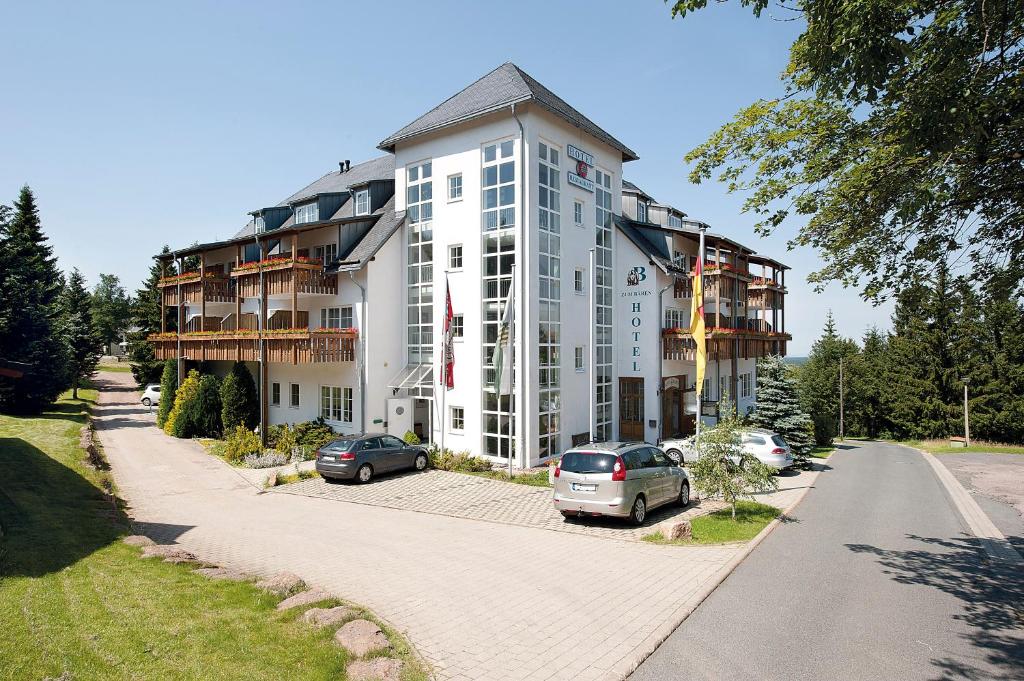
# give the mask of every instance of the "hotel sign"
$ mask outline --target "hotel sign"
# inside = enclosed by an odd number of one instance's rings
[[[567,155],[571,158],[577,161],[576,168],[576,172],[568,171],[566,175],[568,183],[590,192],[594,192],[594,182],[587,177],[588,176],[590,167],[594,166],[594,159],[593,155],[578,148],[572,145],[567,145]]]

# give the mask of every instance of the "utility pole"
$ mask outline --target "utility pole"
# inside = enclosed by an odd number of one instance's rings
[[[970,447],[969,411],[968,406],[968,379],[964,379],[964,421],[965,443],[965,447]]]
[[[840,356],[839,370],[840,408],[840,414],[839,431],[840,441],[843,441],[844,437],[844,370],[844,358]]]

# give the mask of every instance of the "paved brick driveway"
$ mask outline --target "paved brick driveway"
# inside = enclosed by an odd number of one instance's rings
[[[676,627],[707,584],[739,551],[738,547],[664,547],[511,524],[490,522],[291,494],[261,492],[229,466],[206,454],[197,443],[171,439],[151,425],[153,417],[138,405],[129,374],[101,374],[97,426],[120,491],[141,531],[162,542],[177,542],[210,561],[254,572],[294,571],[306,580],[368,607],[405,634],[442,680],[567,679],[622,679]],[[631,575],[627,589],[620,575]]]

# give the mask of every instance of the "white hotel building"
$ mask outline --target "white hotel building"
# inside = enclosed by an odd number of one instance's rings
[[[511,450],[515,466],[533,466],[577,443],[590,440],[646,440],[693,431],[695,415],[693,341],[688,335],[692,267],[696,261],[699,224],[623,180],[623,165],[638,155],[512,63],[501,66],[380,142],[381,157],[351,167],[347,162],[279,204],[253,211],[250,223],[232,239],[181,249],[163,259],[199,265],[161,283],[163,305],[177,308],[180,333],[166,332],[150,337],[159,358],[178,358],[181,372],[195,361],[222,375],[234,360],[246,361],[260,383],[263,418],[268,425],[322,417],[340,432],[416,432],[422,438],[507,463]],[[720,395],[733,395],[741,413],[752,407],[756,357],[785,351],[784,266],[724,237],[708,233],[705,283],[709,357],[703,412],[713,422]],[[494,392],[491,359],[509,287],[515,287],[515,381],[512,397]],[[450,288],[455,318],[455,386],[447,391],[440,386],[446,281]]]

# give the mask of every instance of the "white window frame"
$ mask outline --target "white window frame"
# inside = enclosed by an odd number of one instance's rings
[[[637,206],[637,218],[638,222],[646,223],[648,216],[648,207],[646,203],[638,199]]]
[[[305,224],[319,221],[319,200],[315,200],[296,206],[294,210],[294,224]]]
[[[448,175],[447,180],[447,199],[449,203],[462,201],[464,188],[463,185],[463,177],[461,172]],[[457,185],[452,182],[457,180]],[[455,195],[455,190],[457,190],[457,195]]]
[[[281,386],[280,382],[271,382],[270,391],[270,406],[275,407],[281,407]]]
[[[350,387],[342,387],[341,398],[341,403],[342,423],[351,424],[354,419],[354,390]]]
[[[582,267],[577,267],[574,271],[574,293],[577,295],[586,295],[586,269]]]
[[[515,138],[505,138],[485,143],[481,146],[481,193],[482,231],[486,233],[516,228],[520,222],[519,209],[517,204],[518,186],[518,177],[522,170],[518,168]],[[495,175],[495,182],[488,185],[486,177],[488,170],[493,168]],[[495,205],[487,207],[487,196],[490,191],[495,193]],[[511,177],[502,177],[502,168],[506,165],[511,168]],[[493,146],[495,158],[487,161],[487,153]],[[511,196],[510,201],[504,202],[502,197],[506,190]],[[504,216],[508,221],[502,222]]]
[[[585,223],[585,205],[583,201],[578,199],[574,199],[574,210],[573,214],[574,218],[574,224],[579,227],[583,227]]]
[[[464,407],[456,406],[451,406],[449,409],[449,428],[448,432],[453,433],[463,433],[465,429],[465,411]]]
[[[328,244],[319,245],[314,247],[314,257],[321,260],[325,266],[337,259],[338,249],[337,243],[326,243]]]
[[[356,192],[355,195],[355,215],[368,215],[370,212],[370,196],[369,189],[364,189]]]
[[[574,348],[574,364],[576,373],[581,373],[585,372],[585,358],[586,356],[585,347],[579,345]]]
[[[452,332],[453,340],[460,343],[464,337],[464,315],[460,313],[458,314],[453,314],[452,323]]]
[[[324,421],[335,423],[342,423],[341,399],[342,395],[342,388],[339,386],[319,385],[319,414]],[[325,410],[325,389],[327,392],[327,402]],[[334,418],[336,412],[339,418]]]
[[[341,319],[340,306],[334,306],[332,307],[324,307],[320,309],[320,324],[319,328],[342,328],[340,322]],[[332,317],[335,318],[332,324]]]
[[[460,271],[463,269],[464,257],[464,249],[462,243],[450,244],[448,247],[448,265],[449,271]],[[455,260],[456,256],[458,260],[458,264],[455,264]],[[455,252],[457,248],[458,252],[457,257]]]
[[[301,386],[297,383],[289,383],[289,408],[294,409],[299,409],[301,405]]]

